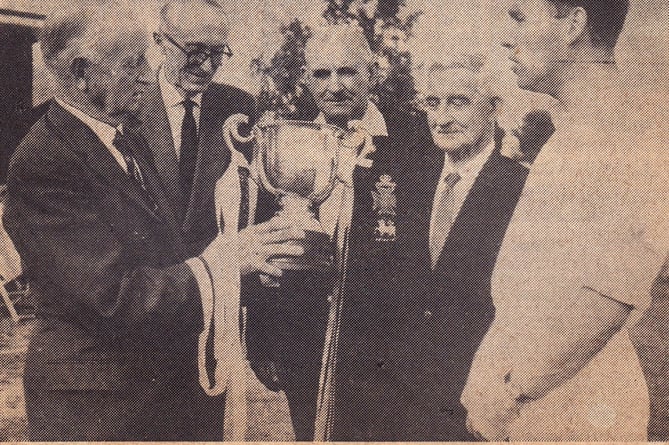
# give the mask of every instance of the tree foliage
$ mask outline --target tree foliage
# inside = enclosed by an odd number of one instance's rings
[[[401,108],[408,108],[416,93],[413,78],[411,74],[411,56],[407,46],[407,41],[411,36],[412,27],[423,11],[406,13],[406,0],[327,0],[324,4],[325,8],[322,15],[326,22],[330,24],[354,23],[361,27],[374,53],[378,56],[379,80],[373,93],[377,102]],[[260,111],[271,110],[277,111],[280,116],[307,119],[315,117],[316,112],[313,100],[301,83],[305,44],[310,35],[310,28],[299,19],[295,19],[289,23],[281,26],[282,44],[268,63],[260,56],[252,61],[252,70],[261,77],[262,84],[259,101]]]

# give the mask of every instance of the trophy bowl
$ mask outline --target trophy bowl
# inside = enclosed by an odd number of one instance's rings
[[[273,257],[269,261],[285,270],[324,270],[332,267],[333,252],[329,235],[325,233],[313,211],[313,206],[321,203],[330,195],[337,181],[337,166],[342,138],[345,133],[342,129],[331,125],[307,121],[287,120],[271,120],[255,125],[249,138],[239,138],[232,127],[229,133],[238,140],[247,141],[254,140],[254,153],[251,169],[259,185],[276,197],[279,207],[277,214],[289,219],[306,232],[305,240],[290,242],[304,246],[305,254],[298,257]]]

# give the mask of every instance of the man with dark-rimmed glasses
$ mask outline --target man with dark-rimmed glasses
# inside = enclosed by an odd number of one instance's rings
[[[232,86],[213,83],[212,79],[219,68],[229,62],[232,52],[228,43],[229,23],[221,5],[212,0],[168,0],[160,10],[160,26],[153,36],[164,57],[157,76],[158,82],[147,91],[141,125],[143,134],[149,142],[156,166],[165,186],[169,200],[179,218],[188,248],[196,251],[217,235],[214,201],[214,186],[229,166],[231,147],[226,147],[220,127],[231,114],[242,113],[255,119],[255,101],[250,94]],[[237,150],[248,151],[251,147],[237,146]]]

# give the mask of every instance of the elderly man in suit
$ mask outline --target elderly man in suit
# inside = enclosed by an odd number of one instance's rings
[[[229,24],[222,7],[213,0],[168,0],[161,9],[159,30],[154,35],[154,40],[160,47],[164,60],[158,71],[157,82],[148,88],[143,99],[146,105],[140,116],[142,133],[148,141],[158,171],[173,210],[179,220],[185,240],[194,254],[217,235],[214,195],[215,184],[226,170],[231,160],[231,149],[237,148],[250,157],[250,145],[227,148],[223,138],[222,125],[231,114],[242,113],[250,117],[251,123],[255,120],[255,101],[251,95],[233,86],[213,83],[212,80],[218,68],[233,56],[228,41]]]
[[[490,279],[502,239],[524,185],[529,165],[553,130],[550,120],[540,120],[541,114],[527,115],[536,126],[524,125],[522,134],[506,135],[497,122],[503,99],[495,91],[494,73],[490,72],[483,56],[474,54],[454,57],[444,63],[434,63],[427,70],[420,94],[420,106],[426,113],[434,144],[444,153],[434,162],[442,167],[435,187],[428,196],[432,201],[424,204],[429,210],[429,226],[416,225],[417,230],[425,230],[428,236],[431,271],[428,283],[419,288],[424,294],[424,321],[417,323],[428,342],[423,363],[440,383],[425,386],[421,391],[430,390],[440,394],[432,399],[427,411],[435,424],[423,438],[446,440],[469,440],[473,438],[466,430],[466,412],[459,400],[475,353],[494,316],[494,309],[490,295]],[[517,144],[516,136],[520,137],[520,146],[514,157],[502,150],[502,144]]]
[[[493,315],[487,284],[500,242],[528,170],[514,160],[500,156],[501,133],[494,124],[499,99],[491,94],[476,67],[468,61],[451,66],[435,65],[425,101],[437,147],[433,142],[425,116],[419,111],[410,114],[374,105],[369,99],[374,80],[374,60],[363,34],[354,27],[341,26],[317,30],[307,44],[305,81],[322,113],[317,120],[356,130],[364,145],[351,144],[348,175],[340,171],[343,181],[319,210],[320,221],[344,251],[343,279],[333,297],[327,332],[324,336],[323,296],[331,292],[314,286],[287,286],[288,303],[264,313],[279,313],[279,328],[271,330],[279,339],[274,358],[288,377],[275,379],[286,391],[289,402],[298,385],[290,381],[313,382],[314,366],[310,364],[322,343],[326,344],[317,406],[316,439],[336,440],[463,440],[469,438],[465,426],[465,415],[459,399],[474,352]],[[295,421],[296,410],[313,419],[314,383],[302,386],[302,405],[290,406]],[[457,167],[461,167],[461,182],[456,185],[444,179]],[[440,203],[450,195],[450,214]]]
[[[179,222],[152,162],[147,142],[127,125],[142,105],[140,100],[152,79],[144,55],[149,40],[130,10],[110,1],[77,2],[55,12],[46,19],[40,42],[45,62],[57,81],[56,99],[45,116],[35,124],[13,155],[8,176],[9,195],[3,221],[25,265],[37,307],[38,323],[29,344],[24,379],[30,440],[222,440],[224,396],[207,397],[209,386],[200,368],[198,380],[198,336],[203,328],[203,315],[214,307],[214,283],[262,269],[259,251],[281,254],[287,226],[275,220],[238,234],[238,240],[218,236],[201,251],[189,254]],[[228,344],[239,343],[238,318],[231,316],[226,328]],[[225,369],[217,374],[217,385],[228,381]]]
[[[560,103],[563,112],[554,114],[556,131],[535,161],[506,234],[492,278],[492,294],[496,316],[477,353],[463,396],[473,433],[490,440],[618,441],[645,440],[648,417],[648,391],[627,330],[650,303],[651,287],[667,253],[669,161],[665,147],[650,147],[645,124],[634,120],[634,100],[621,82],[613,53],[628,10],[628,0],[515,0],[508,2],[508,28],[501,45],[507,48],[520,88],[551,95]]]

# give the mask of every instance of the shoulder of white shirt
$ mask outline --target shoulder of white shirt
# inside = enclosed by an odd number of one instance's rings
[[[457,172],[462,177],[472,177],[476,178],[495,148],[494,138],[484,149],[474,156],[464,161],[457,163],[451,162],[448,156],[445,157],[445,161],[441,179],[444,179],[448,173]]]
[[[360,120],[364,128],[373,136],[388,136],[386,121],[379,109],[373,102],[369,101],[364,116]],[[325,117],[322,111],[314,121],[318,123],[325,123]]]

